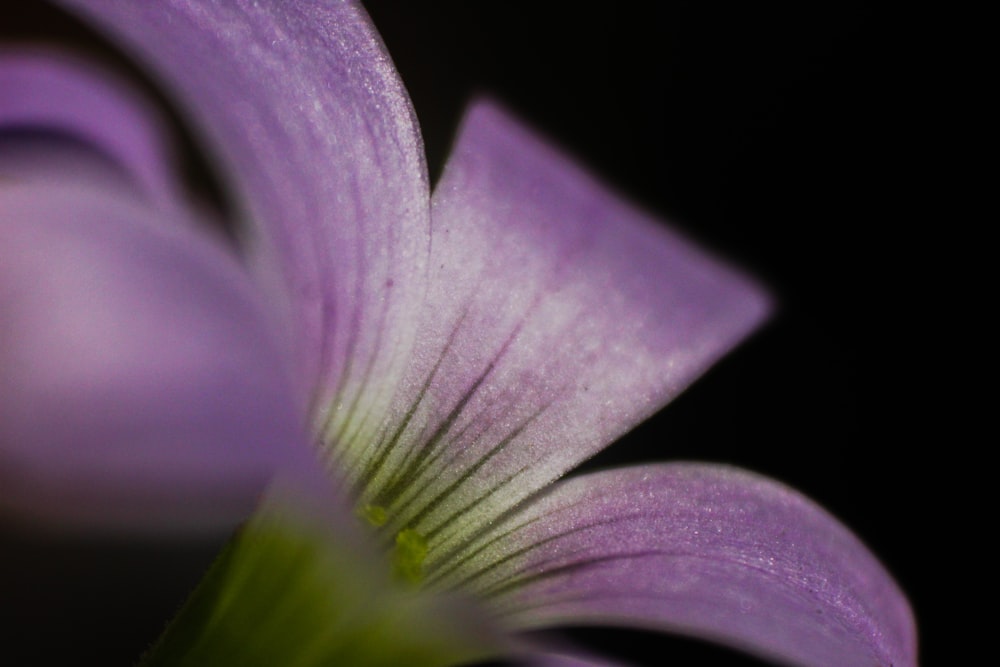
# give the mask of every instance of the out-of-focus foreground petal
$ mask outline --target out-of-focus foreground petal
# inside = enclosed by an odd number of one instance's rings
[[[177,194],[176,184],[170,172],[171,157],[165,146],[156,113],[145,100],[124,83],[100,68],[62,54],[24,51],[0,50],[0,129],[3,133],[3,143],[8,144],[19,134],[34,135],[77,142],[103,154],[136,188],[157,205],[164,207],[175,205]],[[68,165],[62,160],[46,161],[43,153],[30,162],[27,155],[19,156],[19,171],[30,169],[38,175],[45,171],[52,180],[65,176]],[[85,174],[77,169],[71,177],[78,179]]]
[[[462,553],[450,570],[439,572],[433,580],[479,592],[515,627],[528,628],[585,623],[623,624],[699,635],[793,664],[813,666],[871,665],[904,667],[916,664],[914,622],[904,595],[870,552],[834,518],[798,494],[774,482],[740,470],[700,464],[669,464],[598,472],[562,482],[491,529]]]
[[[420,306],[429,241],[429,198],[422,146],[407,95],[381,42],[358,3],[309,0],[286,2],[171,0],[136,2],[117,0],[62,0],[58,1],[108,31],[119,45],[135,54],[172,96],[222,171],[221,176],[251,233],[246,249],[278,301],[291,307],[288,324],[297,341],[300,395],[317,407],[331,441],[347,437],[369,414],[382,415],[409,354],[415,308]]]
[[[374,549],[371,535],[346,507],[314,456],[287,475],[279,475],[259,507],[220,556],[167,631],[140,662],[141,667],[172,667],[176,665],[239,665],[243,667],[271,667],[275,665],[397,667],[401,665],[444,667],[467,664],[505,653],[510,643],[479,604],[468,598],[451,594],[437,595],[402,586],[385,575],[389,567],[387,556]]]
[[[163,213],[125,195],[122,189],[103,190],[72,184],[4,182],[0,184],[0,510],[22,520],[41,520],[75,527],[158,532],[218,529],[246,516],[276,467],[290,458],[290,447],[307,447],[291,394],[284,350],[248,277],[222,245],[196,231],[190,221],[157,220]]]
[[[659,409],[758,324],[767,311],[767,301],[754,285],[644,214],[626,204],[488,102],[472,107],[434,198],[430,289],[409,378],[395,404],[393,420],[379,438],[352,455],[361,479],[375,478],[366,501],[387,509],[394,526],[412,528],[427,537],[433,562],[456,544]]]

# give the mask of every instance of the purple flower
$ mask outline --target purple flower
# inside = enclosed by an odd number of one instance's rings
[[[0,510],[13,517],[88,530],[179,532],[220,529],[250,514],[270,480],[274,484],[216,582],[270,548],[258,536],[301,521],[309,538],[320,543],[339,597],[322,598],[330,616],[294,646],[313,649],[313,663],[399,613],[389,644],[411,646],[424,630],[448,643],[457,630],[483,654],[504,649],[541,664],[579,664],[570,656],[519,638],[524,631],[582,623],[620,624],[695,634],[799,665],[913,665],[915,633],[908,605],[888,574],[856,538],[815,505],[776,483],[727,467],[692,464],[642,466],[553,481],[661,407],[760,322],[769,304],[754,285],[607,191],[493,104],[481,101],[470,109],[441,181],[431,196],[410,103],[373,28],[354,2],[64,2],[128,49],[172,97],[221,173],[242,236],[238,253],[212,234],[212,216],[179,184],[156,111],[125,84],[92,65],[52,54],[0,52],[0,124],[9,147],[0,163]],[[281,576],[324,591],[322,570],[303,567]],[[281,585],[266,603],[296,607],[295,587]],[[283,613],[245,605],[264,626]],[[260,601],[260,586],[246,584],[233,594]],[[395,576],[369,549],[381,540]],[[315,475],[313,450],[327,463],[327,475]],[[488,629],[473,632],[469,618],[481,619]]]

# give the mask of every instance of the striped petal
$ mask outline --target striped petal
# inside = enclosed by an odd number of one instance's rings
[[[365,502],[387,510],[392,530],[411,529],[425,536],[434,559],[658,410],[750,331],[767,311],[766,301],[753,285],[650,217],[630,207],[490,103],[472,108],[434,198],[430,288],[412,365],[385,431],[352,456],[356,478],[370,481]]]
[[[620,624],[681,632],[716,640],[773,659],[808,666],[873,665],[902,667],[916,664],[914,623],[906,599],[871,553],[831,516],[793,491],[752,474],[720,466],[674,464],[620,469],[582,476],[562,483],[495,526],[448,565],[430,576],[432,585],[460,586],[485,598],[509,625],[523,629],[582,623]]]
[[[214,530],[246,517],[271,473],[306,442],[291,394],[285,352],[249,278],[224,247],[198,232],[189,221],[163,220],[164,213],[123,194],[123,188],[105,190],[77,184],[0,183],[0,426],[0,510],[20,520],[40,520],[72,527],[156,532]]]
[[[311,0],[283,3],[245,0],[222,3],[187,0],[136,2],[117,0],[63,0],[59,3],[96,22],[139,58],[170,93],[217,164],[249,234],[245,247],[277,307],[286,310],[289,329],[295,338],[301,399],[312,404],[328,444],[356,438],[373,415],[382,415],[406,362],[415,328],[411,322],[421,297],[429,240],[429,200],[422,146],[408,99],[381,42],[358,3]]]

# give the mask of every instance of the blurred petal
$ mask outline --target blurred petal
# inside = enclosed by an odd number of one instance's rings
[[[653,219],[627,205],[489,103],[472,108],[435,196],[430,288],[413,363],[388,427],[367,451],[359,449],[352,459],[366,468],[359,478],[376,478],[367,502],[389,508],[395,530],[405,526],[426,535],[435,557],[603,447],[659,409],[758,324],[767,310],[766,301],[753,285]]]
[[[215,529],[247,515],[264,484],[295,447],[306,448],[299,417],[292,402],[283,349],[245,273],[223,248],[187,225],[154,220],[160,213],[121,193],[77,186],[0,184],[0,508],[22,520],[39,520],[80,527],[153,531]]]
[[[204,2],[200,0],[165,0],[156,2],[62,0],[62,4],[97,22],[143,59],[175,99],[221,167],[223,180],[236,196],[240,214],[256,234],[248,240],[259,275],[267,279],[276,299],[290,304],[289,328],[296,335],[301,395],[318,407],[328,440],[349,438],[373,415],[383,414],[408,357],[415,328],[411,321],[422,294],[429,239],[428,193],[422,146],[407,95],[375,31],[357,2]]]
[[[398,586],[386,576],[389,564],[370,541],[371,534],[351,516],[313,458],[311,467],[298,466],[291,476],[282,475],[269,490],[260,507],[231,542],[163,636],[140,663],[144,667],[183,665],[238,665],[248,667],[294,665],[298,667],[361,666],[395,667],[399,666],[444,667],[468,663],[502,653],[508,642],[478,604],[451,594],[437,595]]]
[[[561,483],[490,530],[431,579],[439,585],[460,586],[487,598],[513,627],[532,628],[574,623],[621,624],[687,633],[717,640],[767,657],[810,666],[877,665],[901,667],[915,664],[915,629],[907,601],[889,575],[865,547],[830,515],[789,489],[752,474],[720,466],[677,464],[622,469],[586,475]]]
[[[7,144],[18,133],[58,137],[77,142],[103,154],[149,198],[160,205],[167,205],[177,197],[176,184],[169,170],[170,160],[163,143],[158,117],[152,108],[126,84],[99,68],[68,56],[50,53],[0,50],[0,132]],[[51,181],[66,174],[70,168],[63,159],[45,160],[43,154],[33,156],[31,164],[19,159],[19,170],[31,170],[33,176],[46,172]],[[73,177],[79,179],[88,170],[74,169]]]

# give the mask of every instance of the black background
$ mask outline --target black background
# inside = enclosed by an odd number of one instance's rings
[[[947,94],[933,29],[917,28],[916,16],[867,2],[832,2],[775,4],[508,2],[372,0],[366,3],[410,92],[424,132],[432,178],[439,173],[466,100],[483,92],[498,98],[630,197],[757,276],[776,294],[780,308],[770,324],[657,416],[587,466],[686,458],[731,463],[773,476],[819,501],[855,531],[893,572],[917,610],[923,664],[951,664],[961,649],[942,630],[957,609],[947,601],[956,585],[950,570],[949,470],[961,453],[959,431],[947,418],[953,406],[955,356],[939,322],[960,319],[942,274],[950,272],[956,246],[946,233],[929,238],[925,225],[948,225],[935,156],[942,134],[933,101]],[[114,544],[31,538],[0,532],[1,633],[15,664],[127,664],[157,632],[210,559],[214,545]],[[758,664],[701,643],[637,632],[576,630],[571,639],[651,664]]]

